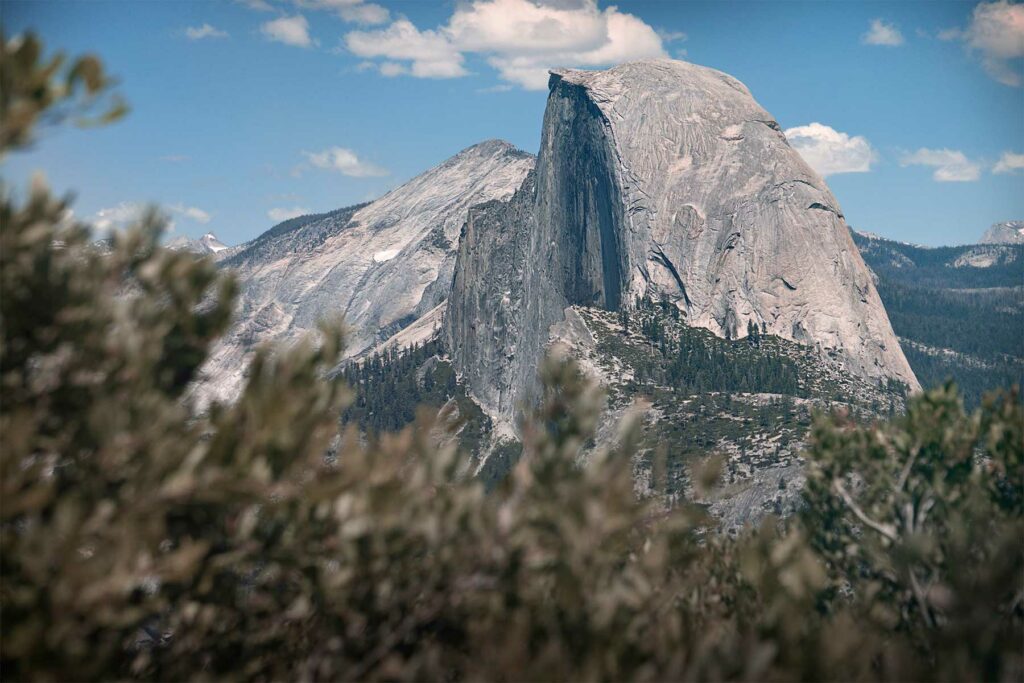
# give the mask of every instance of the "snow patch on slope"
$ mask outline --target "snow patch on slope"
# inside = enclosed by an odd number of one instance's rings
[[[373,255],[373,262],[382,263],[390,260],[399,254],[401,250],[399,249],[390,249],[377,252]]]

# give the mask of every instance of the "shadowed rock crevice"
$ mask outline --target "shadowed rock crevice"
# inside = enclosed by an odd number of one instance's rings
[[[561,265],[561,287],[568,303],[617,309],[622,301],[622,273],[627,271],[620,244],[624,221],[622,196],[616,176],[616,165],[608,137],[609,123],[581,86],[564,83],[558,76],[552,76],[549,108],[556,112],[558,125],[551,128],[545,144],[551,151],[540,163],[538,170],[541,186],[547,191],[539,203],[540,236],[550,237],[555,245],[555,257]]]

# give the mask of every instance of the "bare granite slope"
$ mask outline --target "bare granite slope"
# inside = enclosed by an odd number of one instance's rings
[[[230,401],[238,394],[251,355],[258,344],[270,341],[289,343],[314,328],[319,320],[341,315],[350,329],[347,353],[354,356],[376,346],[440,305],[449,292],[460,230],[470,205],[511,197],[535,162],[533,157],[498,139],[476,144],[373,202],[283,224],[235,250],[222,264],[236,273],[241,288],[235,322],[214,349],[194,394],[200,407],[211,399]]]
[[[984,234],[979,243],[982,244],[1024,244],[1024,221],[1007,221],[993,224]]]

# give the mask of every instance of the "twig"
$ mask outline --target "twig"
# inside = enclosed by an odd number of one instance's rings
[[[896,491],[902,490],[906,483],[917,456],[920,450],[918,447],[914,447],[911,454],[904,466],[896,486]]]
[[[839,480],[833,480],[833,488],[843,501],[861,522],[890,540],[895,543],[898,539],[895,527],[891,525],[876,522],[868,517],[856,503]]]

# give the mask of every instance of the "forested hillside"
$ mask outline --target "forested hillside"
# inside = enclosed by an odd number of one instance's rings
[[[605,419],[588,451],[614,440],[610,426],[638,400],[649,406],[639,435],[633,467],[637,490],[674,504],[694,496],[692,473],[714,452],[721,456],[727,487],[702,503],[732,531],[769,513],[790,514],[798,507],[803,477],[802,451],[816,410],[840,408],[868,419],[899,413],[904,407],[905,387],[896,382],[871,383],[845,372],[838,357],[764,333],[751,324],[742,340],[721,339],[706,329],[689,326],[678,308],[668,303],[639,299],[628,309],[616,312],[584,307],[569,308],[567,322],[554,328],[552,343],[580,362],[590,377],[600,382],[607,396],[602,400]],[[374,354],[347,365],[342,372],[354,389],[354,401],[342,414],[342,423],[356,425],[370,440],[414,423],[419,405],[439,409],[455,430],[458,442],[469,461],[464,466],[490,488],[502,480],[517,462],[522,446],[509,427],[503,431],[472,400],[456,376],[440,343],[434,342]]]
[[[854,232],[853,236],[865,259],[878,278],[877,287],[895,331],[900,338],[905,353],[923,387],[937,386],[949,378],[957,382],[968,405],[977,406],[986,391],[1021,383],[1024,378],[1024,245],[974,245],[954,247],[928,248],[867,236]]]

